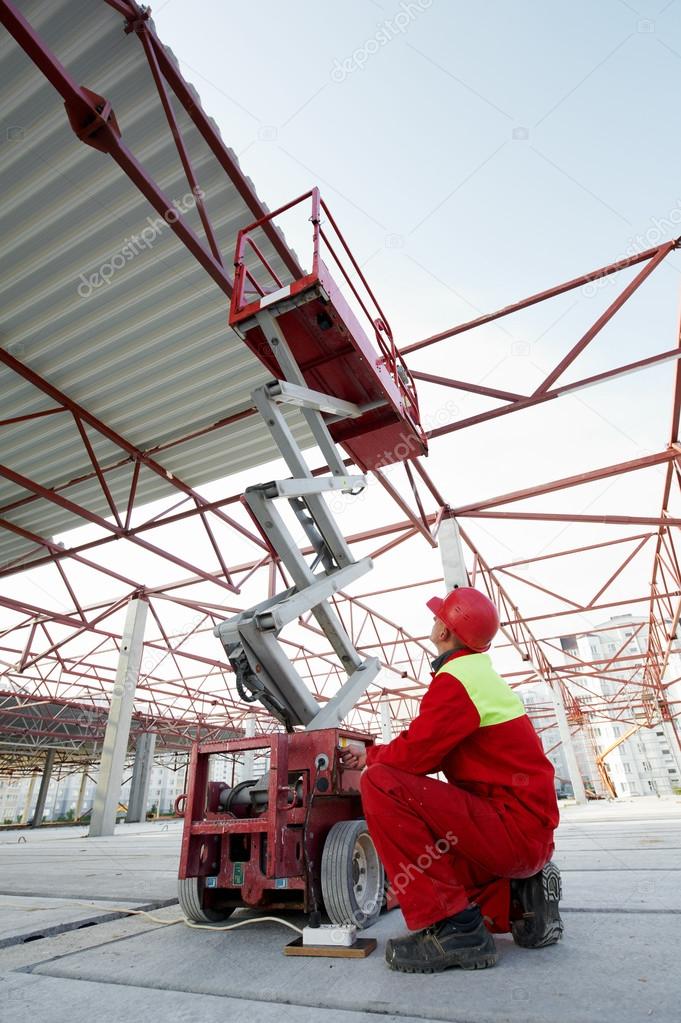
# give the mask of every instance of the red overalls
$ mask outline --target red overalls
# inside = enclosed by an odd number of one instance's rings
[[[531,876],[543,867],[553,852],[553,832],[559,821],[553,768],[519,698],[495,672],[487,655],[464,650],[455,652],[439,664],[417,715],[406,730],[389,744],[369,747],[361,784],[362,803],[369,830],[409,928],[417,931],[477,903],[491,931],[504,933],[510,930],[510,878]],[[449,780],[442,781],[426,776],[440,772]]]

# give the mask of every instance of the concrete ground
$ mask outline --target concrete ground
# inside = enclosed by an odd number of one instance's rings
[[[59,1023],[89,1021],[98,1010],[112,1023],[143,1015],[171,1022],[215,1016],[247,1018],[252,1023],[281,1020],[282,1005],[302,1023],[366,1023],[376,1013],[406,1023],[416,1020],[446,1020],[461,1023],[593,1023],[606,1021],[676,1023],[679,1019],[679,949],[681,931],[681,799],[651,799],[564,807],[555,856],[563,874],[565,938],[560,944],[543,950],[522,950],[506,935],[496,939],[501,958],[494,969],[470,973],[453,970],[432,977],[390,973],[382,959],[385,939],[404,930],[398,910],[384,916],[368,933],[378,938],[378,949],[366,960],[296,959],[284,958],[282,948],[295,935],[278,924],[262,923],[229,932],[190,929],[180,922],[174,896],[181,824],[120,825],[114,838],[88,839],[80,828],[0,832],[0,1016],[21,1023],[38,1017]],[[150,909],[152,916],[118,914],[117,909]]]

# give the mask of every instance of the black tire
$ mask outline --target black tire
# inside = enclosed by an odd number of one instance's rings
[[[180,907],[185,917],[192,922],[203,923],[214,923],[223,921],[230,917],[233,912],[233,907],[229,907],[219,910],[204,907],[205,877],[193,877],[184,879],[178,879],[178,899]]]
[[[383,902],[385,881],[383,868],[364,820],[352,820],[335,823],[330,830],[323,848],[321,863],[321,887],[325,909],[331,921],[338,924],[355,924],[360,930],[370,926],[379,918]]]

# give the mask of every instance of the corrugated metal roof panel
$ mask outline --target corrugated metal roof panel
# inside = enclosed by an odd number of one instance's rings
[[[8,83],[3,114],[4,139],[0,149],[0,230],[3,240],[0,345],[143,451],[221,420],[246,404],[252,388],[267,379],[267,371],[227,325],[227,298],[109,156],[80,143],[69,127],[61,98],[8,34],[0,40],[0,76]],[[108,5],[90,0],[57,0],[49,5],[24,0],[16,5],[78,82],[110,99],[126,144],[172,200],[182,204],[190,226],[201,239],[205,237],[140,41],[123,32],[123,20]],[[93,471],[72,416],[61,413],[1,429],[2,463],[50,488]],[[192,487],[276,457],[269,433],[255,416],[169,449],[157,458]],[[173,105],[210,214],[225,265],[230,267],[237,229],[252,221],[254,216],[178,103]],[[0,515],[40,535],[48,536],[79,524],[79,518],[41,499],[4,512],[7,505],[27,495],[13,484],[0,479]],[[7,368],[0,368],[3,420],[51,408],[55,403]],[[78,497],[100,516],[110,512],[96,479],[77,486]],[[0,565],[26,554],[27,542],[4,531],[0,537]],[[146,472],[141,478],[137,501],[149,501],[169,491],[163,480]],[[89,438],[105,465],[122,459],[110,443],[90,429]],[[128,495],[130,469],[112,472],[109,483],[118,502]],[[292,279],[273,245],[263,242],[264,253],[283,280]],[[301,444],[311,443],[303,424],[293,427]]]

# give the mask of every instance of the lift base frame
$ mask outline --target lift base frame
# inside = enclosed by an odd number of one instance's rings
[[[220,742],[197,743],[192,749],[178,878],[204,877],[204,907],[218,912],[237,907],[250,907],[312,911],[316,901],[321,909],[320,866],[323,846],[330,829],[337,821],[362,819],[358,770],[341,768],[337,750],[343,740],[372,745],[372,737],[349,729],[333,728],[291,733],[280,732]],[[218,808],[221,790],[231,787],[224,782],[209,781],[210,759],[213,755],[244,753],[250,751],[270,752],[268,806],[263,812],[249,816],[235,816]],[[289,802],[289,792],[302,778],[302,796],[293,806]],[[327,757],[328,767],[317,770],[316,761],[322,755]]]

